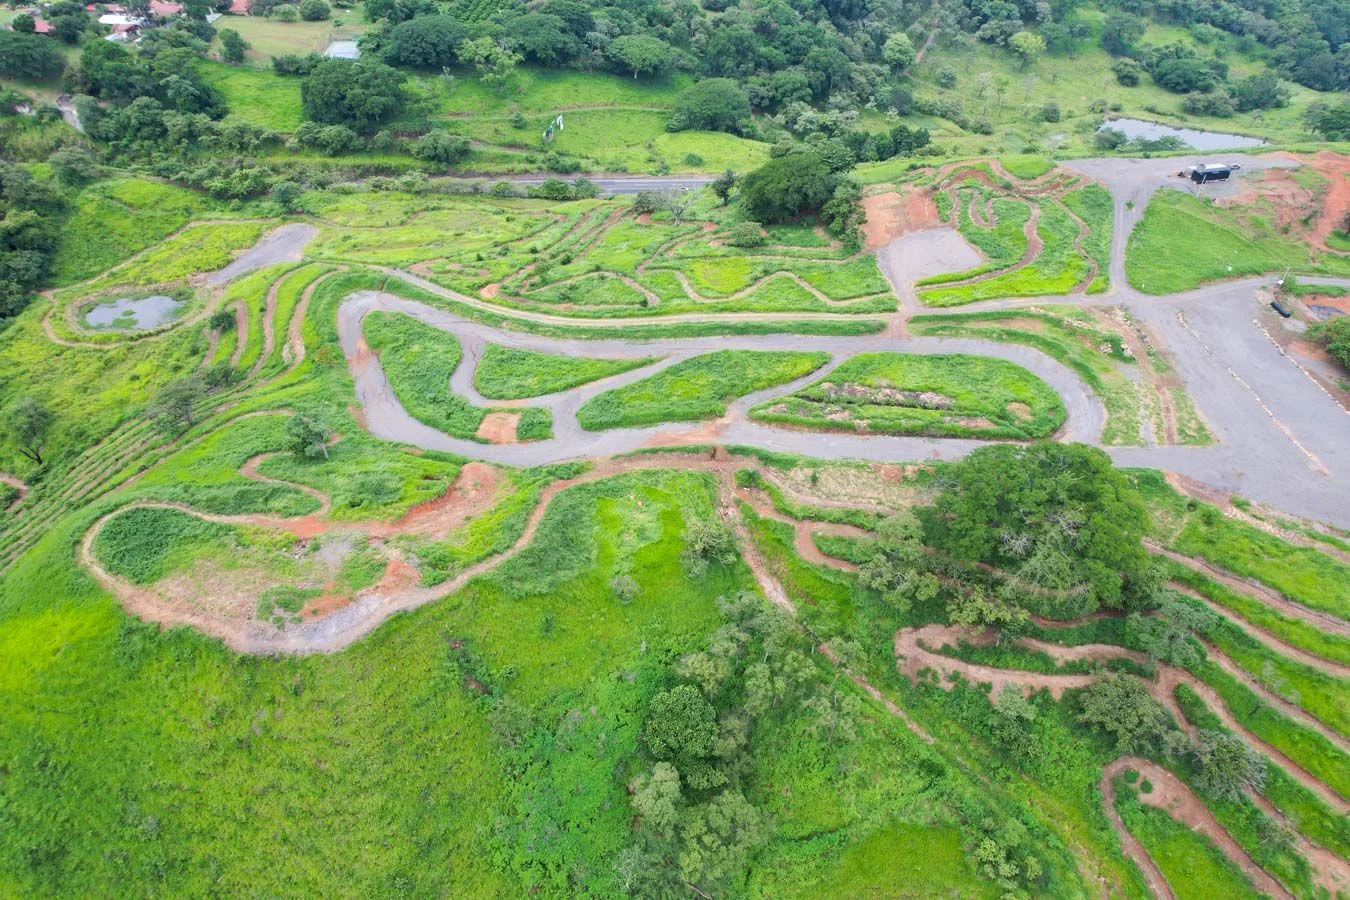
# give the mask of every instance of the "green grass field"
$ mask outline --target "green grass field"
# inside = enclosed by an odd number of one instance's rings
[[[216,23],[217,31],[228,28],[237,31],[251,46],[246,53],[247,64],[268,69],[272,57],[291,54],[304,55],[323,52],[335,34],[347,36],[360,33],[370,26],[364,21],[363,10],[359,8],[348,10],[335,10],[332,19],[314,22],[300,21],[286,23],[272,17],[258,16],[227,16]],[[218,36],[212,48],[216,55],[219,51]]]
[[[829,358],[823,353],[756,351],[718,351],[683,361],[643,380],[603,393],[585,403],[577,412],[582,428],[596,430],[715,418],[725,412],[727,403],[733,398],[802,377],[822,365]]]
[[[489,344],[475,372],[475,387],[486,397],[503,400],[534,397],[566,390],[602,378],[622,373],[652,362],[652,358],[607,360],[555,355]]]
[[[1050,436],[1064,421],[1064,410],[1057,394],[1037,376],[1014,364],[992,358],[968,356],[872,353],[855,356],[818,381],[781,400],[769,400],[752,410],[752,418],[809,428],[870,433],[1009,438],[1034,438]]]
[[[161,183],[131,178],[115,178],[90,185],[75,197],[70,219],[62,233],[53,262],[53,282],[60,287],[97,275],[163,239],[192,220],[212,211],[213,204],[197,192]]]
[[[920,291],[919,298],[926,306],[949,307],[991,298],[1067,294],[1081,281],[1088,271],[1087,265],[1074,246],[1080,232],[1077,225],[1061,205],[1053,201],[1040,203],[1040,215],[1036,230],[1043,248],[1027,265],[971,284],[936,288]],[[996,232],[1005,232],[1012,224],[1005,226],[1000,217]],[[1009,260],[1005,250],[998,258],[1000,264]]]
[[[270,70],[251,66],[230,66],[222,63],[205,60],[198,63],[198,68],[205,82],[221,91],[234,118],[283,133],[294,132],[305,120],[300,93],[300,79],[278,76]]]
[[[1350,276],[1350,259],[1329,254],[1315,255],[1309,246],[1295,235],[1288,235],[1276,228],[1269,212],[1258,207],[1219,207],[1179,190],[1160,190],[1151,197],[1143,219],[1130,234],[1126,258],[1126,273],[1131,285],[1149,294],[1162,294],[1188,290],[1212,280],[1273,272],[1288,268],[1301,272]]]

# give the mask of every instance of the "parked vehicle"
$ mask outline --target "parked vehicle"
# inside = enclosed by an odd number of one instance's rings
[[[1187,177],[1197,184],[1202,184],[1212,181],[1220,181],[1229,179],[1232,173],[1242,168],[1237,164],[1201,164],[1199,165],[1189,166],[1177,173],[1179,177]]]

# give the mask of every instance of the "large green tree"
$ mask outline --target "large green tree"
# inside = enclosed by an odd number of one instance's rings
[[[945,469],[940,482],[945,484],[934,505],[924,513],[928,542],[958,559],[986,562],[1015,572],[1024,579],[1047,589],[1085,591],[1096,604],[1134,609],[1149,605],[1158,584],[1157,571],[1141,541],[1149,519],[1137,491],[1102,451],[1084,445],[1043,442],[1024,446],[1006,444],[984,447]]]
[[[345,125],[360,133],[373,133],[382,124],[402,112],[406,99],[402,84],[405,76],[383,63],[365,60],[330,59],[320,63],[302,83],[301,95],[306,115],[318,123]]]
[[[438,70],[455,64],[458,60],[457,50],[467,37],[466,29],[457,19],[446,15],[423,16],[395,25],[388,32],[383,49],[384,60],[390,64],[422,69]]]
[[[64,69],[65,60],[50,38],[34,34],[17,31],[0,31],[0,75],[22,79],[43,79],[56,75]]]
[[[788,221],[804,213],[818,211],[833,195],[838,178],[819,154],[808,152],[788,155],[771,160],[761,167],[743,177],[740,190],[742,203],[750,219],[768,224],[776,224]]]
[[[740,133],[750,118],[750,105],[747,93],[738,83],[728,78],[709,78],[695,84],[680,93],[676,99],[672,116],[667,125],[668,131],[693,130],[704,130]]]

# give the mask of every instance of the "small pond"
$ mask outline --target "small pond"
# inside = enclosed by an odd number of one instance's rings
[[[99,303],[88,310],[84,317],[86,325],[94,329],[141,330],[156,328],[173,320],[185,304],[181,301],[165,294],[137,298],[125,297]]]
[[[1141,139],[1154,140],[1169,136],[1178,138],[1191,148],[1200,151],[1211,151],[1258,146],[1268,143],[1258,138],[1185,128],[1180,128],[1143,120],[1127,118],[1116,118],[1107,121],[1102,127],[1121,131],[1131,140]]]

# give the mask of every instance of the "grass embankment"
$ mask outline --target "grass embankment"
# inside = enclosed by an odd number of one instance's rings
[[[1264,896],[1255,890],[1242,871],[1206,838],[1178,822],[1163,810],[1143,804],[1135,793],[1135,789],[1120,778],[1116,783],[1116,807],[1126,828],[1141,844],[1162,873],[1178,900],[1231,900]]]
[[[1087,294],[1104,293],[1109,287],[1110,248],[1113,229],[1113,207],[1110,193],[1098,184],[1087,184],[1081,188],[1065,193],[1061,199],[1065,206],[1085,223],[1090,232],[1082,240],[1083,248],[1096,265],[1096,275],[1086,289]]]
[[[979,250],[985,259],[985,263],[963,272],[942,274],[922,279],[915,284],[920,287],[967,279],[1012,266],[1022,259],[1028,246],[1024,229],[1031,215],[1031,208],[1025,201],[1004,196],[993,197],[991,205],[994,221],[987,227],[976,223],[969,213],[970,203],[984,204],[987,198],[993,196],[991,190],[974,181],[966,183],[971,187],[963,187],[938,195],[940,212],[954,202],[957,213],[957,227],[963,237]]]
[[[213,211],[213,204],[200,193],[163,183],[132,178],[115,178],[91,184],[74,197],[71,214],[63,228],[52,264],[52,283],[57,286],[68,285],[99,274],[161,240],[193,219]]]
[[[998,161],[1005,171],[1017,178],[1024,179],[1034,179],[1046,174],[1053,170],[1055,165],[1052,160],[1044,156],[1036,154],[1019,154],[1001,157]]]
[[[805,376],[826,362],[829,356],[824,353],[760,351],[718,351],[681,362],[645,379],[601,394],[588,401],[578,411],[578,420],[584,429],[593,430],[715,418],[725,413],[727,404],[731,399]]]
[[[854,356],[823,379],[781,400],[768,401],[752,410],[752,418],[810,428],[874,433],[1039,439],[1053,433],[1064,422],[1064,407],[1055,391],[1034,374],[1015,364],[993,358],[962,355],[935,355],[871,353]]]
[[[1350,258],[1318,253],[1297,235],[1289,235],[1276,226],[1273,212],[1262,203],[1238,207],[1222,207],[1179,190],[1166,189],[1157,191],[1150,200],[1143,218],[1130,235],[1126,258],[1126,274],[1132,287],[1151,294],[1165,294],[1192,289],[1206,282],[1225,278],[1263,274],[1290,268],[1302,272],[1350,276]]]
[[[293,893],[384,893],[392,883],[414,892],[483,897],[621,892],[617,859],[633,837],[628,782],[646,764],[640,717],[655,693],[678,679],[675,664],[727,629],[713,600],[754,586],[739,561],[692,577],[681,563],[687,523],[715,516],[708,478],[683,472],[648,472],[570,489],[556,497],[529,549],[448,600],[396,617],[343,653],[296,658],[240,657],[188,629],[164,630],[126,618],[84,573],[64,563],[91,514],[68,516],[0,585],[0,750],[0,763],[37,774],[8,783],[4,817],[19,840],[0,843],[0,864],[18,893],[94,894],[105,884],[154,884],[178,894],[245,891],[261,879]],[[769,823],[748,864],[750,883],[797,889],[819,880],[862,895],[887,890],[898,870],[914,883],[981,897],[994,889],[976,878],[959,823],[1004,814],[990,794],[893,720],[832,691],[852,689],[812,663],[804,645],[792,684],[826,698],[844,741],[822,725],[817,708],[786,697],[747,724],[747,784],[783,787],[747,793]],[[1076,885],[1063,850],[1037,844],[1051,885]],[[874,871],[867,863],[901,842],[933,842],[933,850]],[[265,594],[274,614],[295,606],[304,591]],[[282,785],[278,792],[240,789],[255,784]],[[335,815],[352,817],[348,827],[331,828]]]
[[[463,357],[458,342],[449,334],[403,315],[376,312],[366,316],[364,330],[369,347],[380,356],[381,365],[395,394],[408,413],[419,420],[457,438],[478,439],[477,432],[491,410],[473,405],[450,391],[449,380]],[[551,436],[551,413],[547,408],[531,407],[516,410],[521,415],[515,436],[522,440],[543,439]]]
[[[1043,311],[999,311],[961,315],[928,314],[913,317],[909,324],[914,334],[959,337],[975,337],[1033,347],[1073,369],[1102,401],[1108,416],[1100,439],[1107,445],[1140,445],[1140,401],[1134,382],[1124,374],[1123,365],[1131,365],[1136,361],[1124,353],[1124,346],[1120,336],[1100,327],[1086,311],[1063,307],[1050,307]],[[1110,348],[1110,353],[1103,353],[1099,348],[1104,345]]]
[[[1287,643],[1313,655],[1344,664],[1350,664],[1350,640],[1302,620],[1283,615],[1251,596],[1237,592],[1214,580],[1183,565],[1167,560],[1166,565],[1169,578],[1184,585],[1217,604],[1223,606],[1259,628]]]
[[[613,360],[554,355],[489,343],[475,373],[475,386],[484,397],[502,400],[528,398],[554,393],[634,369],[653,362],[653,358],[621,359]]]
[[[1178,494],[1159,473],[1144,470],[1133,476],[1153,513],[1153,533],[1164,545],[1181,554],[1201,558],[1221,569],[1266,585],[1296,603],[1350,620],[1350,565],[1313,547],[1292,543],[1236,518],[1229,517],[1210,504]]]

